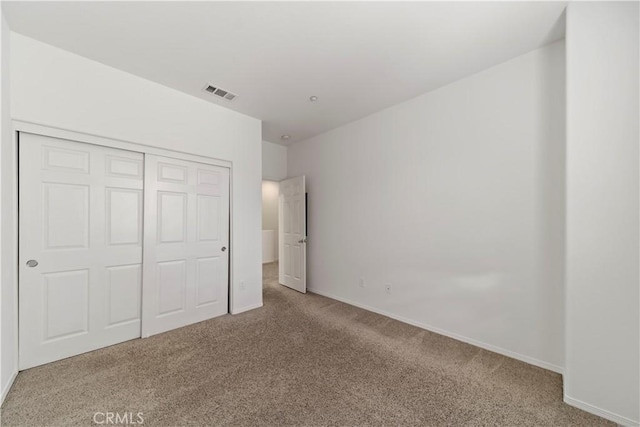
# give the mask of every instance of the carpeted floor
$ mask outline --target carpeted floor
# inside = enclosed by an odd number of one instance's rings
[[[277,284],[276,265],[265,265],[264,307],[244,314],[222,317],[142,340],[136,340],[39,367],[20,373],[2,408],[2,426],[73,425],[90,425],[95,412],[133,413],[133,420],[140,411],[145,425],[174,426],[182,425],[291,426],[335,425],[350,426],[373,425],[426,426],[575,426],[614,425],[562,403],[561,377],[556,374],[314,294],[301,294]]]

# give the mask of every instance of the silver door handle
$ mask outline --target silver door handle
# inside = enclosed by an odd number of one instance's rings
[[[37,266],[38,265],[38,261],[36,260],[30,259],[32,260],[28,260],[26,263],[27,266],[32,268]]]
[[[298,241],[298,243],[307,243],[307,237],[305,237],[305,238]]]
[[[221,249],[223,253],[224,252],[225,252],[227,248],[223,246]]]

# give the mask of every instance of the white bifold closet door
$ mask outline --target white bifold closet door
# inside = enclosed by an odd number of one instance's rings
[[[229,169],[201,163],[189,162],[27,133],[19,133],[19,363],[21,370],[143,336],[148,336],[228,313],[229,223]]]
[[[25,133],[20,133],[19,144],[19,367],[24,369],[135,338],[141,335],[141,303],[143,199],[143,154]]]
[[[145,211],[142,337],[148,336],[225,314],[228,310],[229,218],[229,169],[206,164],[179,160],[147,154],[145,158]]]

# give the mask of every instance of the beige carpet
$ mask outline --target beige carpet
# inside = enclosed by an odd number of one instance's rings
[[[334,425],[469,426],[587,426],[612,424],[562,403],[561,377],[556,374],[329,299],[311,294],[304,295],[277,284],[275,264],[265,268],[264,307],[241,315],[222,317],[142,340],[136,340],[64,360],[20,373],[2,409],[2,426],[71,425],[90,425],[95,412],[143,413],[144,425],[175,426],[179,425],[292,426]]]

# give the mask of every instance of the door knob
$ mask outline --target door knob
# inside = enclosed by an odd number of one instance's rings
[[[27,266],[32,268],[37,266],[38,264],[37,260],[30,259],[32,260],[28,260],[26,263]]]
[[[223,246],[221,249],[223,252],[226,251],[227,248]]]
[[[305,238],[298,241],[298,243],[307,243],[307,239],[305,236]]]

